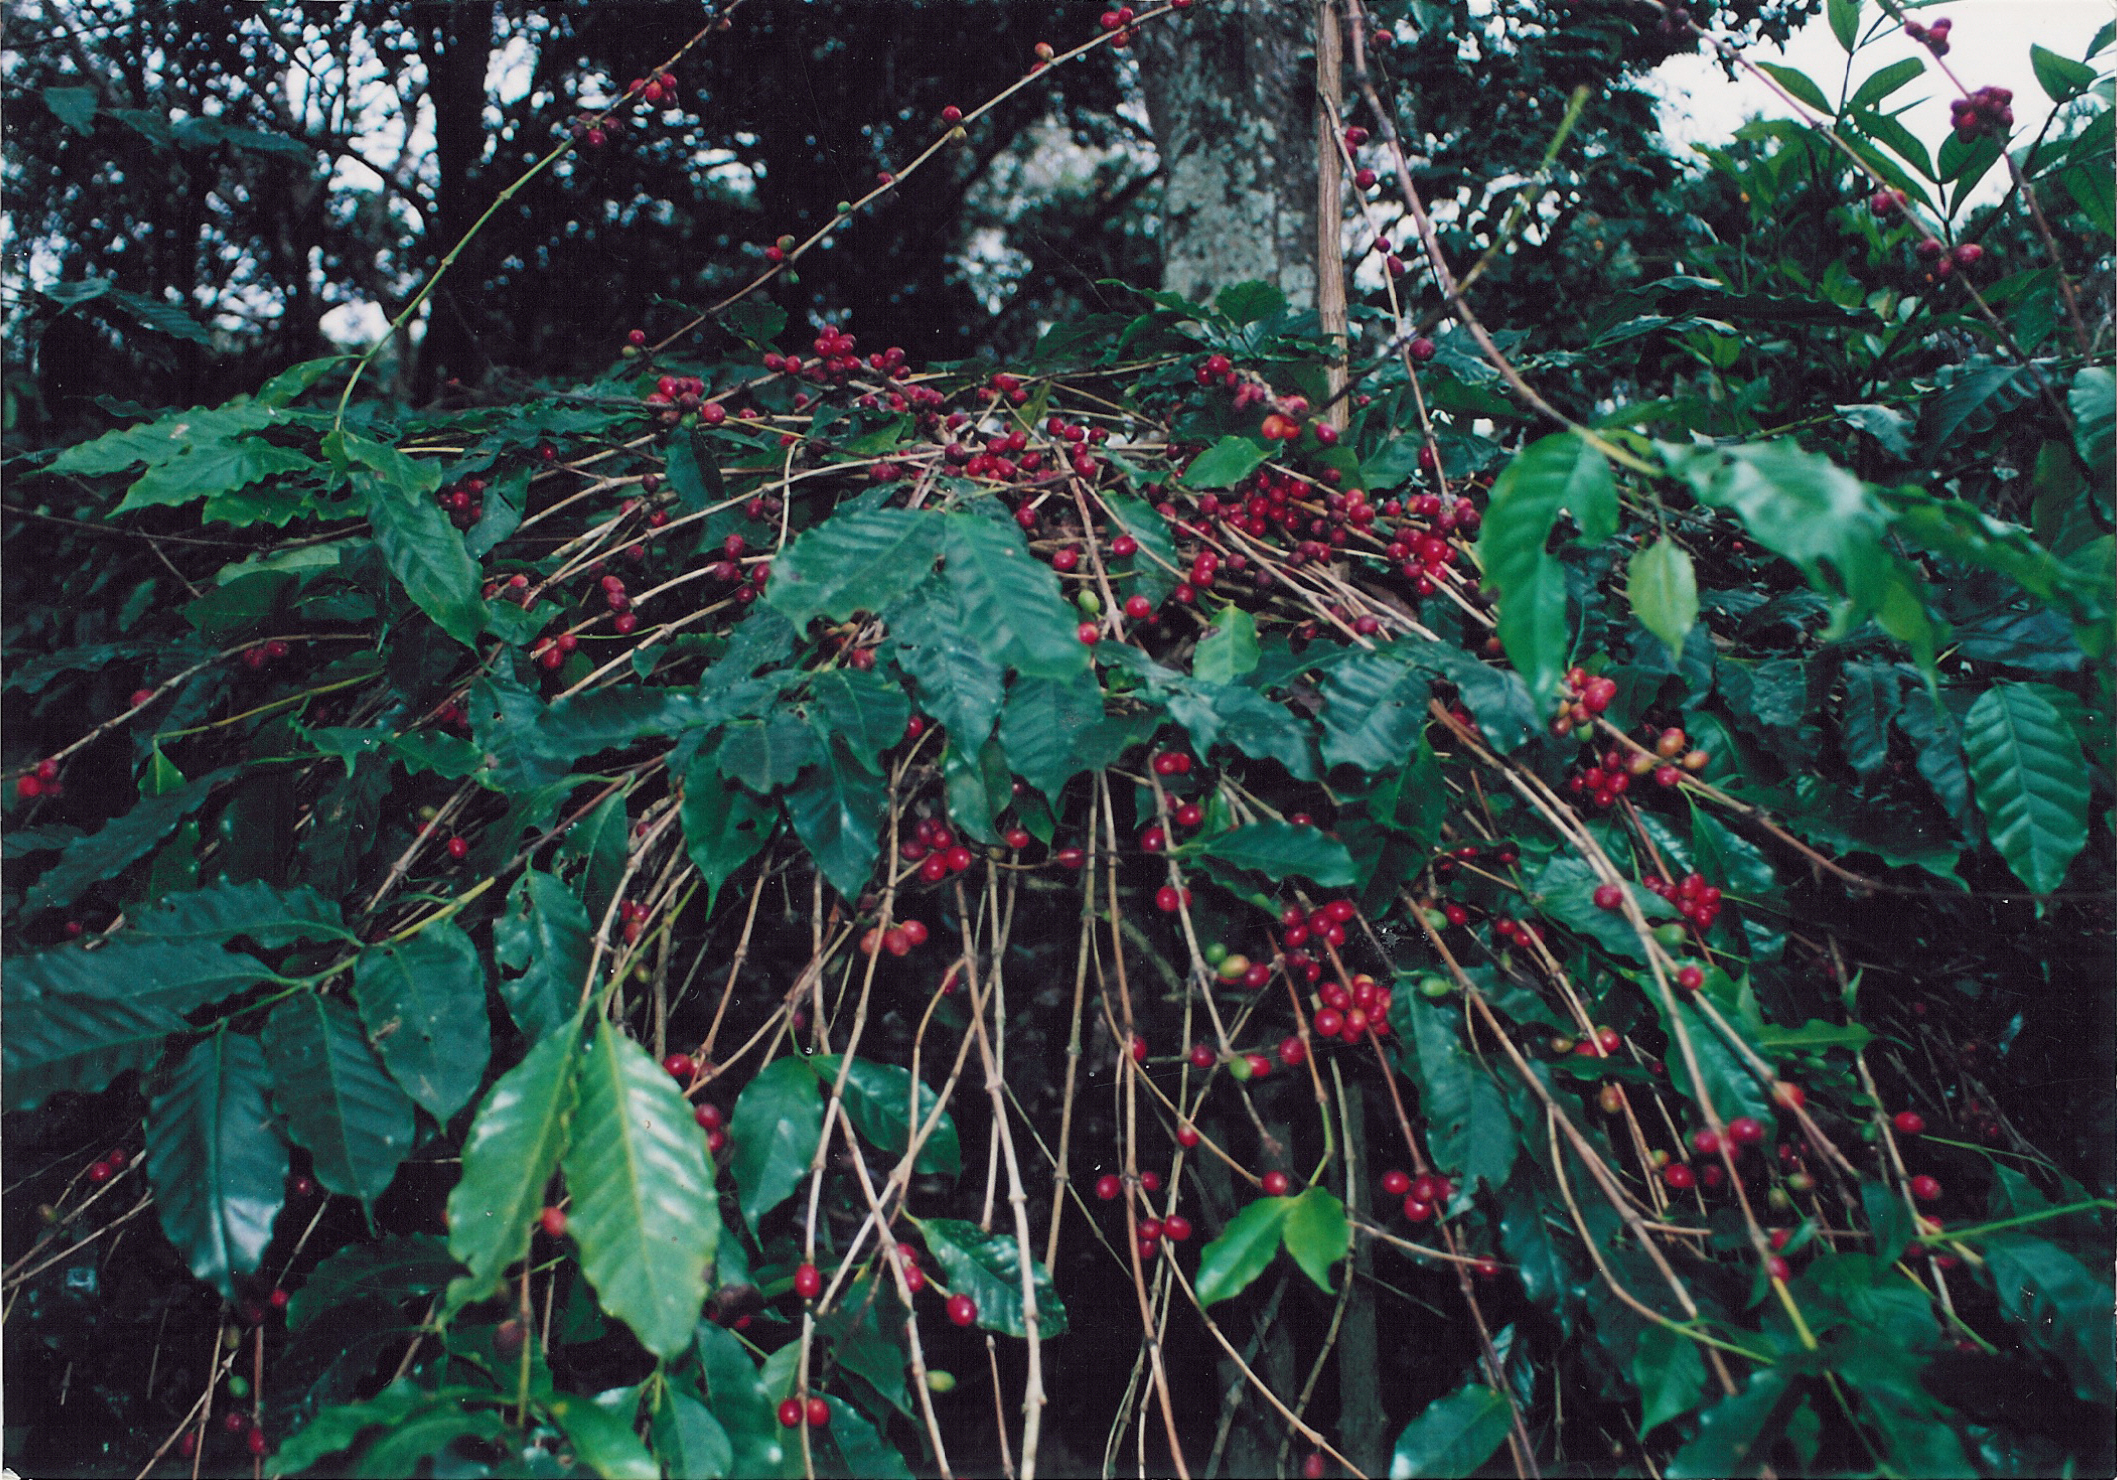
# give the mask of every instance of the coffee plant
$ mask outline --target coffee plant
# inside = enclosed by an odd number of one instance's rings
[[[1580,341],[1479,318],[1477,278],[1535,250],[1536,178],[1475,260],[1421,199],[1389,96],[1389,31],[1349,5],[1339,162],[1357,197],[1347,240],[1384,267],[1338,325],[1255,282],[1061,322],[1021,361],[919,365],[843,320],[792,326],[766,290],[977,121],[951,104],[923,153],[808,238],[761,243],[734,299],[613,336],[606,373],[501,402],[412,406],[362,394],[368,358],[305,362],[226,404],[164,410],[11,462],[6,1017],[9,1459],[29,1473],[721,1476],[1000,1473],[2041,1474],[2110,1468],[2113,465],[2111,91],[2094,62],[2035,52],[2055,122],[2023,138],[1939,21],[1832,0],[1845,84],[1764,68],[1798,114],[1713,149],[1660,271],[1566,308]],[[1189,8],[1171,0],[1032,58],[1013,88]],[[1638,6],[1646,31],[1713,44],[1682,10]],[[1925,54],[1876,71],[1862,48],[1903,29]],[[650,105],[683,54],[608,110]],[[2013,182],[1996,208],[1966,202],[1993,169]]]

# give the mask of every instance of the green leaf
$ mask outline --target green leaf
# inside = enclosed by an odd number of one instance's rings
[[[157,1058],[168,1035],[185,1031],[187,1024],[177,1012],[157,1003],[124,996],[92,997],[69,994],[48,994],[22,998],[10,971],[5,1002],[6,1033],[0,1036],[0,1082],[5,1084],[5,1102],[10,1109],[33,1109],[58,1091],[96,1094],[128,1070],[144,1069]]]
[[[1542,731],[1537,708],[1521,675],[1485,663],[1448,644],[1426,644],[1412,651],[1419,665],[1454,684],[1492,748],[1502,754],[1508,754]]]
[[[577,1460],[605,1480],[661,1480],[663,1471],[655,1456],[633,1431],[629,1413],[614,1412],[578,1394],[558,1393],[545,1400],[543,1406],[570,1442]]]
[[[224,881],[194,892],[167,895],[135,919],[133,929],[164,940],[206,938],[224,941],[241,935],[269,949],[284,946],[299,940],[358,940],[358,935],[343,925],[338,903],[305,886],[283,890],[259,881],[236,883]]]
[[[973,513],[943,515],[946,580],[957,597],[967,632],[992,662],[1028,678],[1066,679],[1089,667],[1088,652],[1077,636],[1078,613],[1060,594],[1058,578],[1048,565],[1031,557],[1019,527]]]
[[[871,770],[878,769],[877,760],[881,753],[901,742],[912,710],[899,686],[874,673],[851,670],[831,670],[816,675],[810,689],[823,710],[832,733],[842,738],[856,759]]]
[[[738,1096],[728,1132],[734,1147],[729,1165],[738,1191],[738,1206],[754,1233],[760,1218],[793,1194],[808,1172],[822,1131],[822,1106],[816,1078],[802,1060],[781,1058],[760,1071]]]
[[[480,596],[481,569],[466,550],[462,536],[433,498],[384,477],[362,474],[353,479],[385,562],[412,601],[450,637],[472,648],[486,625],[485,605]]]
[[[1214,307],[1239,327],[1286,312],[1288,306],[1287,299],[1281,290],[1270,282],[1251,280],[1226,285],[1214,297]]]
[[[1776,1432],[1769,1422],[1788,1393],[1789,1381],[1785,1375],[1768,1367],[1751,1372],[1741,1392],[1724,1397],[1698,1415],[1698,1432],[1671,1460],[1664,1471],[1669,1480],[1718,1480],[1722,1477],[1754,1473],[1763,1457],[1759,1447],[1768,1447]]]
[[[146,1129],[146,1168],[162,1228],[191,1272],[233,1300],[237,1277],[257,1271],[284,1198],[290,1156],[270,1112],[267,1094],[270,1077],[263,1051],[256,1039],[222,1031],[203,1039],[164,1071],[150,1093]]]
[[[1555,855],[1536,877],[1531,887],[1531,897],[1546,915],[1578,933],[1594,939],[1607,950],[1632,960],[1645,960],[1645,951],[1635,930],[1620,912],[1603,910],[1594,903],[1593,894],[1603,880],[1584,859],[1569,852]],[[1649,921],[1676,918],[1675,910],[1668,902],[1636,886],[1627,883],[1623,887]]]
[[[580,892],[583,906],[591,918],[600,919],[612,903],[628,859],[631,834],[630,821],[624,792],[618,791],[606,798],[589,813],[566,829],[552,863],[555,873],[573,879]]]
[[[824,764],[808,771],[800,782],[786,793],[786,806],[792,826],[825,877],[847,900],[857,899],[873,872],[879,847],[879,829],[886,800],[884,786],[850,755],[841,739],[830,738]]]
[[[839,1398],[827,1394],[823,1396],[833,1416],[822,1432],[825,1444],[837,1450],[844,1475],[867,1480],[912,1480],[912,1472],[901,1455],[868,1420]]]
[[[509,892],[507,909],[494,920],[494,959],[503,972],[497,988],[518,1028],[533,1041],[572,1021],[586,982],[593,927],[584,905],[565,884],[552,875],[528,867]]]
[[[1075,737],[1104,718],[1103,697],[1093,680],[1084,676],[1069,682],[1047,679],[1023,679],[1013,686],[1001,716],[999,736],[1011,764],[1030,785],[1047,797],[1055,798],[1068,780],[1084,768],[1076,752]]]
[[[918,1226],[932,1255],[941,1265],[952,1293],[967,1293],[977,1302],[979,1327],[1019,1338],[1029,1334],[1023,1308],[1021,1249],[1013,1234],[988,1233],[968,1221],[941,1218],[921,1220]],[[1046,1341],[1067,1332],[1067,1316],[1047,1269],[1033,1258],[1031,1280],[1037,1308],[1037,1333]]]
[[[1242,481],[1268,460],[1271,450],[1260,441],[1247,436],[1227,435],[1193,460],[1180,479],[1185,486],[1196,489],[1218,489],[1230,487]]]
[[[756,1365],[736,1336],[708,1320],[697,1323],[695,1341],[713,1416],[722,1426],[734,1449],[730,1474],[742,1476],[780,1476],[786,1473],[788,1455],[774,1411],[776,1404]],[[800,1473],[798,1447],[794,1454],[796,1475]]]
[[[2015,875],[2034,892],[2046,895],[2060,886],[2072,861],[2086,844],[2089,791],[2085,763],[2078,740],[2060,712],[2029,685],[2001,682],[1980,696],[1964,720],[1963,741],[1979,807],[1992,841]]]
[[[1799,69],[1759,61],[1757,66],[1775,80],[1797,100],[1827,115],[1833,112],[1830,103],[1819,87]]]
[[[2024,1332],[2031,1344],[2058,1357],[2081,1401],[2107,1409],[2117,1380],[2113,1365],[2111,1289],[2108,1279],[2049,1241],[2016,1232],[1989,1237],[1979,1243],[2004,1314]]]
[[[686,775],[680,816],[688,855],[707,885],[709,915],[725,883],[762,848],[771,831],[772,813],[741,789],[722,785],[713,760],[703,755],[695,757]]]
[[[673,434],[665,450],[665,468],[670,486],[685,513],[696,513],[725,497],[724,484],[718,463],[707,440],[694,429]]]
[[[1873,107],[1896,91],[1924,74],[1925,68],[1923,59],[1910,56],[1879,70],[1867,79],[1854,91],[1848,105],[1848,111]]]
[[[1401,1432],[1392,1451],[1390,1480],[1416,1480],[1420,1477],[1450,1477],[1468,1475],[1478,1470],[1506,1440],[1512,1423],[1507,1398],[1486,1386],[1470,1384],[1427,1406],[1423,1413]]]
[[[1540,703],[1554,693],[1566,657],[1565,586],[1562,569],[1544,551],[1560,511],[1571,513],[1582,539],[1593,542],[1608,538],[1619,523],[1616,489],[1607,460],[1579,436],[1569,433],[1546,437],[1524,449],[1498,478],[1480,536],[1478,553],[1489,581],[1498,589],[1501,604],[1498,633],[1508,655]]]
[[[24,914],[71,903],[85,889],[124,870],[162,842],[187,817],[208,802],[216,787],[235,773],[236,767],[224,767],[187,783],[175,791],[143,799],[97,831],[72,840],[57,861],[25,894],[22,907]]]
[[[1627,598],[1639,623],[1668,647],[1672,660],[1680,659],[1686,639],[1700,611],[1695,572],[1689,553],[1665,535],[1634,556],[1628,565]]]
[[[1373,774],[1398,768],[1415,747],[1426,722],[1426,707],[1430,691],[1426,678],[1396,651],[1353,652],[1331,665],[1322,678],[1321,753],[1326,766],[1351,765]]]
[[[1678,1004],[1698,1063],[1703,1092],[1693,1081],[1672,1030],[1666,1060],[1670,1084],[1678,1092],[1701,1106],[1708,1095],[1722,1121],[1744,1116],[1754,1117],[1768,1126],[1775,1124],[1776,1110],[1768,1093],[1712,1026],[1690,1004]],[[1666,1013],[1656,996],[1655,1005],[1666,1023]]]
[[[726,1431],[705,1404],[677,1386],[665,1385],[661,1392],[661,1405],[654,1414],[651,1432],[654,1451],[670,1475],[692,1480],[721,1480],[732,1473],[734,1449]]]
[[[2039,84],[2054,103],[2063,104],[2093,85],[2098,75],[2094,67],[2053,52],[2040,45],[2032,44],[2030,48],[2031,65]]]
[[[1331,1265],[1351,1252],[1351,1230],[1342,1202],[1325,1188],[1313,1185],[1292,1199],[1284,1216],[1281,1231],[1285,1249],[1324,1293],[1332,1293],[1330,1278]]]
[[[446,1388],[433,1392],[416,1386],[409,1378],[399,1378],[370,1400],[325,1407],[275,1451],[268,1463],[268,1473],[276,1476],[304,1472],[331,1456],[352,1448],[366,1431],[379,1426],[398,1427],[419,1413],[454,1407],[464,1398],[476,1394],[473,1388]]]
[[[1937,393],[1924,402],[1919,413],[1924,457],[1930,464],[1964,435],[1976,435],[1991,431],[2001,420],[2034,398],[2039,382],[2036,371],[2025,365],[1973,365],[1956,372]]]
[[[431,1234],[411,1234],[349,1245],[319,1263],[293,1292],[286,1310],[288,1329],[296,1332],[329,1309],[363,1300],[380,1299],[391,1304],[437,1292],[458,1272],[458,1263],[449,1256],[441,1239]]]
[[[910,1144],[912,1105],[912,1076],[907,1068],[855,1058],[847,1077],[842,1098],[855,1130],[872,1144],[900,1157]],[[944,1112],[921,1148],[913,1169],[919,1174],[961,1175],[961,1144],[952,1118]],[[807,1061],[822,1084],[836,1084],[841,1055],[820,1055]],[[934,1090],[923,1082],[918,1085],[918,1121],[922,1126],[939,1100]]]
[[[2067,396],[2068,408],[2074,419],[2073,445],[2103,491],[2109,489],[2117,456],[2112,444],[2117,441],[2117,373],[2104,366],[2087,366],[2077,374]]]
[[[1220,1235],[1207,1244],[1201,1254],[1193,1287],[1202,1308],[1241,1293],[1264,1271],[1280,1248],[1284,1224],[1294,1201],[1287,1197],[1262,1197],[1250,1203],[1231,1219]]]
[[[1855,51],[1858,39],[1860,0],[1828,0],[1827,17],[1831,30],[1843,49],[1849,54]]]
[[[40,96],[49,110],[63,125],[84,136],[93,135],[93,122],[98,106],[98,91],[92,87],[53,86],[40,89]]]
[[[1004,701],[1004,670],[985,655],[966,631],[955,591],[941,578],[930,579],[885,615],[898,664],[915,679],[922,706],[955,738],[975,747],[989,736]]]
[[[274,1008],[261,1034],[273,1081],[273,1096],[285,1114],[291,1139],[312,1153],[315,1177],[329,1191],[358,1198],[368,1210],[388,1188],[414,1140],[413,1102],[397,1085],[362,1035],[356,1015],[344,1002],[301,991]]]
[[[765,601],[800,630],[816,615],[842,621],[859,611],[879,612],[925,580],[941,547],[942,518],[923,511],[876,509],[842,511],[800,535],[775,560]]]
[[[719,771],[761,795],[794,780],[804,768],[818,758],[815,732],[797,716],[781,711],[756,719],[740,719],[728,725],[715,757]]]
[[[1848,764],[1861,776],[1873,775],[1888,760],[1888,727],[1901,705],[1902,673],[1894,664],[1859,662],[1845,664],[1843,671],[1846,693],[1840,732],[1841,749]]]
[[[369,1037],[391,1074],[422,1107],[444,1123],[475,1093],[491,1053],[483,970],[474,943],[457,925],[443,920],[405,941],[370,947],[359,956],[354,969],[354,995]]]
[[[1664,1422],[1693,1410],[1705,1390],[1706,1368],[1696,1342],[1666,1327],[1651,1325],[1642,1334],[1632,1360],[1632,1377],[1641,1394],[1643,1413],[1639,1431],[1645,1435]]]
[[[1358,872],[1346,845],[1314,828],[1275,821],[1265,821],[1239,827],[1204,840],[1200,851],[1237,867],[1259,871],[1276,880],[1299,876],[1325,888],[1346,887],[1356,882]]]
[[[1167,520],[1147,502],[1108,491],[1099,491],[1097,496],[1105,509],[1138,543],[1140,552],[1119,562],[1109,556],[1113,573],[1120,574],[1129,570],[1132,579],[1120,587],[1122,592],[1142,594],[1157,606],[1177,584],[1176,570],[1180,559]]]
[[[521,1063],[500,1077],[482,1099],[463,1144],[461,1176],[447,1200],[448,1251],[469,1273],[450,1284],[446,1301],[451,1312],[492,1294],[509,1265],[526,1255],[531,1226],[545,1205],[547,1188],[566,1143],[576,1098],[577,1030],[551,1033],[533,1045]]]
[[[580,1249],[582,1268],[604,1311],[625,1322],[648,1350],[670,1359],[688,1346],[706,1291],[706,1272],[719,1243],[721,1228],[710,1163],[690,1106],[666,1072],[616,1025],[604,1020],[582,1051],[574,1132],[562,1162],[573,1200],[568,1230]]]
[[[1193,676],[1201,682],[1226,683],[1245,676],[1256,669],[1259,657],[1255,620],[1247,610],[1231,603],[1214,616],[1211,629],[1198,641],[1193,660]]]

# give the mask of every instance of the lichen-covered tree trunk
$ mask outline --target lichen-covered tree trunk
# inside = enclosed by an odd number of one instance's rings
[[[1145,101],[1161,161],[1164,287],[1198,301],[1228,283],[1257,279],[1276,284],[1296,308],[1315,306],[1316,192],[1312,10],[1310,0],[1230,0],[1192,10],[1178,23],[1146,27],[1138,44]]]

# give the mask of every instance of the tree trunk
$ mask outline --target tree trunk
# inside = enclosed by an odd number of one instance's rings
[[[474,197],[472,175],[484,156],[486,141],[484,110],[494,22],[494,6],[477,0],[446,6],[420,26],[420,45],[435,111],[436,211],[425,235],[436,268],[474,222],[484,204]],[[478,248],[474,242],[433,295],[417,361],[414,397],[429,400],[445,377],[479,373],[487,358],[478,345]]]
[[[1200,302],[1227,284],[1258,279],[1277,286],[1296,309],[1316,306],[1316,181],[1311,0],[1227,0],[1143,30],[1137,45],[1146,105],[1158,149],[1163,186],[1161,230],[1165,288]]]

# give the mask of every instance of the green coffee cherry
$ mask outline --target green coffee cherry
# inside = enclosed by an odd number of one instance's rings
[[[1225,944],[1217,941],[1204,947],[1202,953],[1205,960],[1208,964],[1218,968],[1229,955],[1229,949]]]
[[[1092,617],[1101,615],[1104,606],[1099,595],[1094,589],[1084,587],[1076,594],[1075,601],[1080,610],[1085,614]]]
[[[957,1384],[957,1380],[951,1372],[939,1369],[929,1369],[926,1374],[926,1383],[930,1392],[944,1394],[953,1390]]]
[[[1440,999],[1448,996],[1454,991],[1454,983],[1447,978],[1436,974],[1429,974],[1419,979],[1417,986],[1421,994],[1431,999]]]

